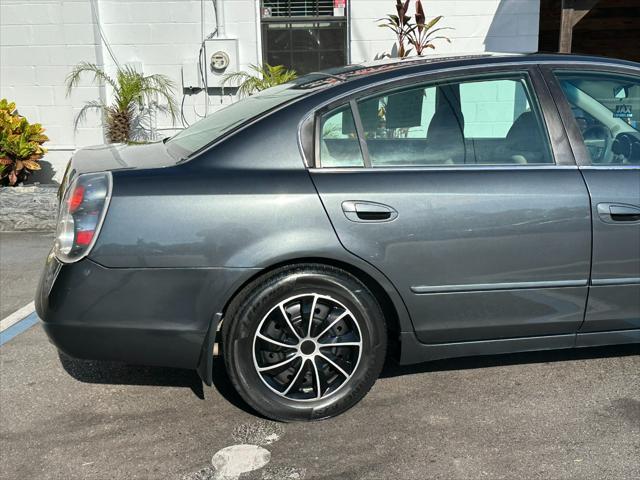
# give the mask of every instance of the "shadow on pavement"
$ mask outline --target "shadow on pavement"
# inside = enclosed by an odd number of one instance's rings
[[[627,345],[542,351],[484,356],[452,358],[411,365],[399,365],[395,360],[388,358],[379,378],[384,378],[423,373],[442,371],[487,368],[491,367],[568,361],[635,355],[640,355],[640,344]]]
[[[64,370],[73,378],[84,383],[101,384],[183,387],[190,388],[198,398],[204,399],[203,384],[195,370],[171,368],[130,365],[115,362],[84,360],[76,359],[59,352],[59,357]]]
[[[219,357],[214,357],[213,366],[213,384],[217,391],[229,402],[237,408],[259,418],[266,419],[263,415],[253,409],[242,399],[233,386],[227,374],[223,359],[220,355]]]
[[[179,387],[190,388],[199,399],[205,399],[205,387],[195,370],[180,369],[174,368],[131,365],[115,362],[99,361],[75,359],[59,352],[59,357],[64,370],[73,378],[81,382],[96,384],[159,386]],[[245,403],[235,390],[227,375],[222,358],[216,357],[213,364],[213,387],[228,401],[236,407],[252,415],[262,417]]]
[[[640,345],[623,345],[615,346],[531,352],[486,356],[468,357],[439,360],[412,365],[400,365],[392,358],[387,359],[380,378],[385,378],[431,372],[485,368],[503,366],[591,359],[635,355],[640,355]],[[160,367],[135,366],[112,362],[94,361],[74,359],[60,353],[60,359],[63,367],[67,373],[77,380],[85,383],[182,387],[189,388],[200,399],[205,399],[204,386],[195,370]],[[237,408],[253,415],[262,416],[250,408],[237,393],[227,375],[222,358],[216,357],[213,364],[213,384],[217,391],[228,401]]]

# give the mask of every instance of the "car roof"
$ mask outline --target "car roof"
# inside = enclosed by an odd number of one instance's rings
[[[301,77],[295,82],[297,88],[311,90],[341,84],[373,75],[380,74],[401,74],[445,67],[458,67],[487,64],[516,63],[589,63],[629,66],[639,68],[640,64],[635,62],[592,55],[547,53],[515,53],[484,52],[478,53],[453,55],[447,54],[432,54],[422,57],[409,57],[404,59],[388,58],[344,66],[312,73]]]

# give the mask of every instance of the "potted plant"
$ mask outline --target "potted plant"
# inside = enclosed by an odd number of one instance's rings
[[[435,49],[434,40],[445,40],[450,43],[450,39],[442,35],[434,36],[438,32],[452,28],[448,27],[433,28],[443,19],[443,16],[438,16],[426,22],[426,17],[420,0],[416,0],[414,22],[408,12],[411,0],[396,0],[396,10],[397,14],[390,14],[383,18],[378,20],[380,27],[390,29],[396,36],[395,52],[397,57],[401,58],[405,58],[410,55],[413,49],[418,56],[422,56],[427,49]]]

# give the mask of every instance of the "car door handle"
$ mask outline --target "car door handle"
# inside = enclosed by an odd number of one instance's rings
[[[374,202],[362,201],[344,201],[342,204],[342,209],[345,215],[350,221],[357,222],[371,223],[374,222],[388,222],[394,220],[398,215],[397,211],[390,206]]]
[[[629,205],[606,203],[601,203],[597,205],[598,213],[601,219],[607,223],[616,222],[631,222],[640,221],[640,207]]]

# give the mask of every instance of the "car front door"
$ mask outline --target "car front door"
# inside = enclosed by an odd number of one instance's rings
[[[630,341],[637,339],[640,326],[640,73],[637,68],[608,71],[600,67],[588,68],[584,66],[545,68],[545,76],[558,103],[580,169],[590,193],[593,224],[593,263],[585,323],[581,326],[578,344],[607,343],[607,338],[597,332],[617,331],[616,342],[624,341],[625,334]]]
[[[583,320],[590,266],[591,233],[589,196],[566,142],[555,106],[543,109],[540,104],[551,100],[534,92],[548,94],[537,69],[507,70],[503,68],[455,77],[428,77],[361,93],[318,112],[316,123],[316,162],[310,173],[343,247],[376,267],[393,282],[407,305],[419,340],[427,344],[552,335],[572,347],[573,335]]]

